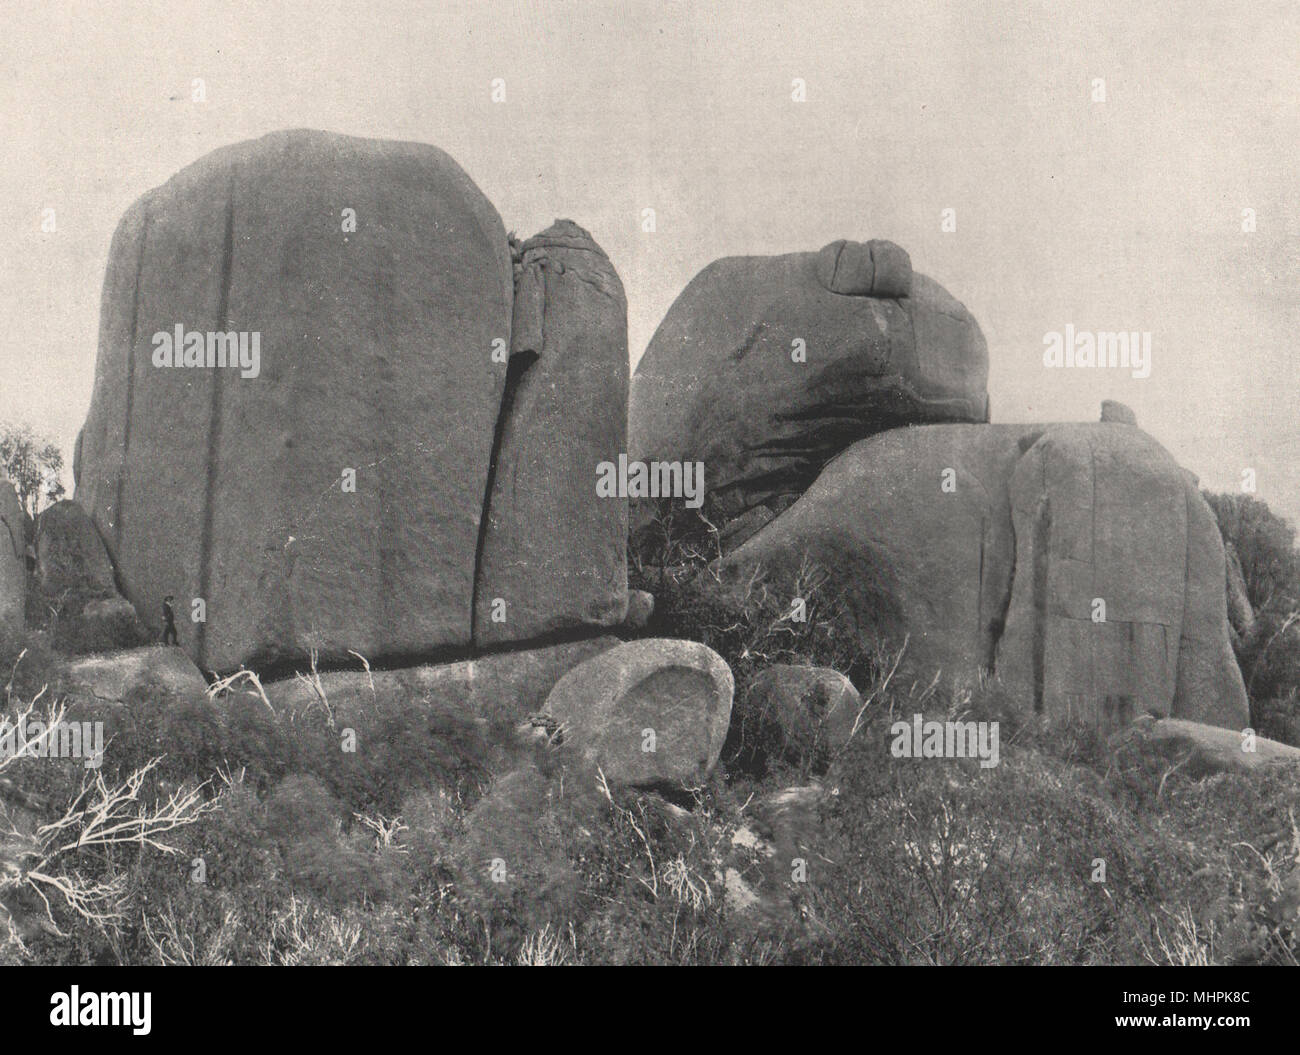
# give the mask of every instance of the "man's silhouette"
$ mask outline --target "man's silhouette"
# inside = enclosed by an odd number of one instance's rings
[[[165,627],[163,633],[163,644],[178,645],[178,637],[175,622],[175,615],[172,603],[174,599],[172,595],[167,595],[163,602],[163,610],[165,622]]]

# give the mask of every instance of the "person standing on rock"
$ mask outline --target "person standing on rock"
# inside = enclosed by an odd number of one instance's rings
[[[163,610],[165,622],[165,627],[163,633],[163,645],[169,644],[178,646],[178,636],[175,621],[175,615],[172,603],[174,599],[173,595],[167,595],[163,602]]]

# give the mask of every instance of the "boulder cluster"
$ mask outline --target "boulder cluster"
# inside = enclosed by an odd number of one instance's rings
[[[137,201],[119,225],[109,254],[93,400],[75,452],[76,497],[100,533],[126,596],[148,622],[157,622],[169,594],[183,604],[182,644],[202,668],[220,670],[357,651],[377,660],[525,640],[558,631],[618,624],[626,613],[625,505],[598,500],[578,466],[614,457],[624,448],[627,367],[625,294],[609,260],[583,229],[563,221],[522,245],[516,262],[498,212],[452,159],[432,146],[288,131],[216,151]],[[244,334],[257,335],[256,374],[212,361]],[[154,352],[179,327],[188,335],[174,365],[158,365]],[[202,619],[190,620],[194,600],[202,600]]]
[[[933,281],[912,271],[906,252],[888,242],[834,242],[817,253],[723,259],[705,268],[676,299],[652,340],[632,381],[630,440],[635,458],[647,461],[703,460],[709,484],[703,515],[723,570],[739,583],[812,565],[843,591],[867,649],[883,633],[905,643],[907,666],[921,677],[939,671],[951,685],[996,676],[1015,706],[1051,717],[1124,722],[1149,713],[1240,729],[1248,725],[1247,697],[1231,645],[1227,614],[1225,553],[1215,519],[1190,474],[1140,428],[1128,407],[1107,400],[1096,424],[988,425],[987,347],[972,314]],[[671,517],[672,503],[640,501],[632,513],[633,534],[648,551]]]
[[[586,231],[566,219],[521,244],[508,235],[496,210],[452,158],[432,147],[295,130],[220,149],[141,198],[122,219],[110,249],[92,403],[75,451],[76,496],[40,514],[30,569],[22,513],[10,485],[0,485],[0,623],[21,626],[29,580],[46,593],[84,597],[86,618],[129,614],[160,638],[169,603],[182,652],[209,678],[258,669],[274,706],[309,707],[317,696],[344,710],[404,694],[572,753],[625,786],[690,788],[707,779],[727,739],[735,685],[723,658],[697,642],[641,636],[656,599],[628,588],[627,551],[662,522],[666,500],[599,496],[598,465],[618,462],[703,463],[707,490],[699,518],[709,527],[718,582],[815,564],[843,590],[866,648],[883,631],[905,639],[907,663],[955,683],[994,677],[1025,712],[1102,722],[1152,715],[1241,730],[1248,722],[1246,696],[1230,643],[1229,600],[1241,608],[1214,518],[1187,472],[1116,403],[1091,424],[990,425],[987,344],[972,314],[890,241],[837,241],[816,252],[722,259],[706,267],[672,304],[629,385],[625,292],[610,260]],[[783,718],[787,752],[820,766],[854,731],[862,702],[854,685],[834,671],[775,666],[745,688]],[[68,681],[96,698],[120,697],[150,671],[172,684],[196,682],[181,652],[154,647],[119,661],[79,660]],[[275,673],[311,663],[312,677],[275,681]]]

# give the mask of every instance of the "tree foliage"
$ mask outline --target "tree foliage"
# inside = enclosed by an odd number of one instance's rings
[[[61,477],[64,466],[63,456],[57,444],[37,434],[27,425],[0,424],[0,463],[9,479],[13,484],[24,510],[33,517],[45,506],[57,501],[65,495],[65,489]]]
[[[1296,531],[1288,521],[1274,513],[1265,502],[1245,494],[1218,495],[1205,492],[1205,497],[1214,511],[1226,546],[1234,549],[1240,561],[1247,594],[1256,618],[1257,628],[1249,640],[1240,643],[1236,653],[1251,701],[1252,723],[1265,735],[1291,743],[1300,742],[1300,552],[1296,548]]]

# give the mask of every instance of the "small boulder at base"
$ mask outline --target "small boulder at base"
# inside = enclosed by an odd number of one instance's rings
[[[834,757],[850,740],[861,703],[860,695],[848,678],[831,668],[777,664],[762,670],[751,683],[748,691],[746,713],[774,724],[779,729],[781,756],[791,764],[823,772]]]
[[[621,644],[577,666],[562,678],[549,694],[542,712],[558,728],[553,743],[600,767],[611,784],[641,787],[673,786],[692,787],[703,783],[718,761],[729,725],[734,689],[733,677],[725,661],[709,647],[690,641],[650,638]]]
[[[1147,738],[1172,760],[1186,764],[1188,776],[1195,777],[1221,772],[1245,772],[1286,765],[1300,765],[1300,749],[1249,733],[1180,719],[1163,719],[1143,723]]]
[[[181,649],[164,646],[151,646],[79,658],[71,662],[64,668],[62,687],[68,697],[91,701],[114,703],[125,702],[136,690],[152,687],[167,695],[192,698],[201,696],[207,691],[207,683],[200,671]]]
[[[156,634],[151,634],[140,619],[132,604],[122,596],[114,596],[92,600],[85,604],[81,611],[66,623],[68,642],[80,653],[108,651],[138,647],[156,639]],[[65,636],[61,633],[56,633],[56,642]],[[60,623],[59,631],[65,630],[65,624]]]
[[[36,544],[39,580],[42,591],[48,595],[57,595],[70,590],[83,592],[88,596],[111,596],[116,593],[113,568],[103,541],[92,519],[77,501],[64,499],[45,509],[38,518]]]
[[[628,594],[628,611],[623,623],[624,628],[639,629],[646,626],[653,614],[655,606],[655,598],[652,593],[642,590],[630,590]]]
[[[539,648],[494,654],[472,659],[387,670],[338,670],[266,683],[265,692],[274,709],[302,712],[326,703],[337,719],[346,720],[365,712],[386,707],[451,712],[501,728],[512,727],[529,714],[540,710],[551,688],[568,671],[584,661],[616,646],[618,640],[610,635],[587,640]]]

